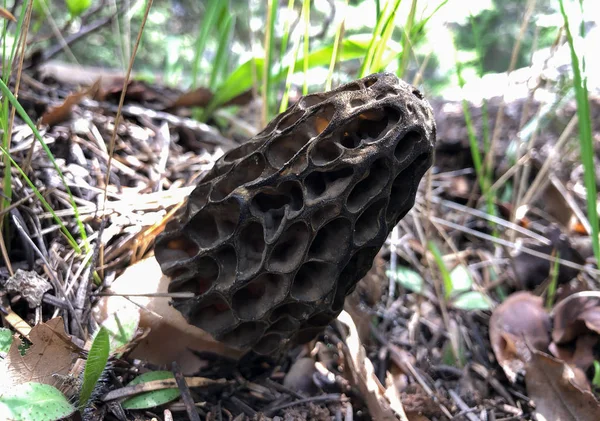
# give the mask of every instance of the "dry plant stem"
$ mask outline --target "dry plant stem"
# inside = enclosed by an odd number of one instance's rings
[[[102,202],[102,214],[105,211],[107,199],[107,189],[110,184],[110,177],[118,129],[120,122],[125,98],[132,70],[133,65],[141,39],[143,32],[153,1],[154,0],[148,0],[144,14],[136,40],[133,51],[125,77],[123,83],[122,90],[117,111],[114,122],[114,127],[109,146],[109,154],[106,172],[104,192]],[[104,248],[100,242],[98,242],[99,251],[98,258],[102,266],[104,261]]]
[[[459,417],[464,416],[470,421],[479,421],[479,418],[472,412],[476,411],[476,408],[470,408],[461,398],[455,391],[450,389],[448,392],[450,396],[457,406],[461,411],[460,413],[456,415],[456,418],[461,418]]]
[[[432,221],[460,231],[465,233],[509,248],[513,250],[517,249],[527,254],[552,262],[557,262],[562,265],[582,271],[594,276],[600,275],[600,270],[588,266],[584,266],[576,263],[559,258],[552,257],[552,256],[529,248],[525,246],[520,246],[510,241],[494,237],[490,235],[476,231],[458,224],[447,221],[437,217],[432,217]]]
[[[549,181],[548,173],[552,165],[556,163],[557,158],[561,157],[563,147],[569,139],[571,134],[577,125],[578,119],[576,113],[571,119],[563,131],[537,175],[521,201],[517,202],[515,209],[525,206],[531,207],[530,205],[545,189]],[[588,232],[591,232],[591,228],[589,225],[589,221],[585,218],[586,223],[582,221]]]
[[[600,299],[600,291],[582,291],[580,292],[574,293],[570,295],[556,304],[550,313],[550,317],[554,317],[559,308],[563,306],[567,303],[575,299],[580,298],[593,298]]]
[[[526,10],[520,29],[520,31],[512,51],[511,59],[507,73],[509,76],[515,68],[522,40],[525,34],[528,25],[536,4],[536,0],[528,0]],[[500,131],[503,123],[505,104],[504,100],[502,100],[495,120],[493,133],[488,154],[486,157],[485,167],[492,170],[493,163],[494,151],[500,135]]]
[[[13,222],[18,230],[24,234],[23,237],[29,244],[29,245],[40,258],[44,264],[45,270],[49,277],[56,291],[62,295],[62,298],[68,306],[70,312],[73,318],[73,321],[75,325],[73,329],[73,335],[78,336],[85,332],[80,321],[76,316],[75,310],[61,283],[56,277],[54,271],[46,259],[37,246],[26,233],[18,219],[13,216]]]
[[[173,361],[172,366],[172,371],[175,377],[176,382],[181,394],[181,397],[184,404],[190,421],[201,421],[198,413],[196,410],[193,399],[190,392],[189,388],[183,375],[177,363]],[[153,1],[151,0],[148,2],[150,3]]]
[[[571,194],[560,180],[553,173],[549,177],[551,183],[559,192],[563,197],[567,203],[570,208],[579,220],[586,230],[590,236],[592,232],[591,225],[589,220],[576,202]]]
[[[460,212],[464,212],[476,217],[484,219],[506,228],[527,236],[538,241],[543,244],[547,245],[551,244],[550,240],[528,229],[516,224],[474,208],[469,208],[458,203],[443,199],[436,196],[431,198],[431,201],[442,205]],[[420,202],[421,206],[423,204],[421,200]]]

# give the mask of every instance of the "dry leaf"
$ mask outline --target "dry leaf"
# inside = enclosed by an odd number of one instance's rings
[[[58,317],[33,327],[29,335],[32,344],[22,356],[19,348],[22,344],[21,338],[15,336],[7,357],[3,360],[0,375],[0,387],[9,387],[31,381],[53,385],[56,381],[55,375],[67,375],[78,356],[79,348],[72,343],[69,335],[65,331],[62,317]]]
[[[139,327],[150,331],[147,335],[139,340],[135,349],[131,352],[130,357],[140,359],[157,365],[166,364],[177,361],[185,375],[197,372],[205,362],[199,359],[193,351],[209,351],[237,359],[242,353],[214,340],[209,333],[187,323],[183,315],[169,303],[169,298],[165,297],[170,279],[162,274],[159,264],[153,256],[128,267],[112,284],[109,291],[116,295],[102,297],[93,310],[93,315],[99,325],[116,313],[128,320],[132,317],[131,313],[139,313]]]
[[[100,86],[100,79],[91,86],[79,92],[73,93],[66,97],[62,104],[51,108],[42,115],[41,122],[43,124],[51,126],[64,122],[70,118],[74,106],[78,105],[84,97],[88,96],[90,97],[94,97],[98,91]]]
[[[517,375],[525,370],[525,359],[528,353],[527,346],[543,351],[547,350],[550,340],[550,318],[543,306],[542,298],[535,296],[528,292],[518,292],[511,295],[495,309],[490,319],[489,328],[490,341],[496,358],[510,380],[514,382]]]
[[[582,381],[577,384],[584,389],[589,389],[589,383],[585,374],[588,369],[593,363],[596,357],[594,351],[594,349],[600,339],[597,335],[581,335],[574,341],[574,345],[564,346],[559,345],[553,342],[549,348],[550,351],[554,356],[568,364],[575,371],[577,375],[581,374],[580,378]]]
[[[525,378],[528,395],[535,402],[538,420],[552,420],[597,421],[600,413],[600,404],[591,392],[583,390],[574,384],[575,375],[572,369],[562,362],[550,356],[535,350],[531,350],[531,359],[528,363],[527,372]]]
[[[342,347],[346,364],[346,373],[350,382],[356,386],[365,400],[372,419],[384,421],[397,419],[392,410],[389,403],[384,395],[385,390],[375,375],[372,363],[366,355],[366,351],[360,342],[357,329],[350,315],[346,312],[342,311],[336,320],[349,327],[349,333],[345,339],[346,346]],[[393,408],[403,421],[407,419],[402,406]]]
[[[552,334],[552,340],[558,344],[570,342],[582,335],[593,333],[600,334],[600,302],[598,299],[586,297],[578,297],[570,300],[561,305],[560,303],[555,307],[554,320],[554,328]]]
[[[380,254],[378,254],[370,270],[357,284],[355,289],[346,299],[344,305],[344,310],[350,314],[357,328],[361,342],[368,344],[371,338],[371,325],[373,316],[367,307],[373,307],[380,301],[385,289],[387,285],[387,278],[385,274],[385,262]]]
[[[200,87],[196,89],[185,93],[184,93],[175,100],[172,104],[167,107],[170,109],[181,107],[206,107],[213,97],[213,94],[208,88]]]

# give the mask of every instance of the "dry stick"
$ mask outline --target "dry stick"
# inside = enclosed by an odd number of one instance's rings
[[[180,391],[182,400],[185,406],[190,421],[201,421],[198,413],[195,407],[195,405],[188,386],[184,377],[177,363],[173,361],[172,366],[172,371],[174,375],[177,385]],[[153,0],[149,0],[149,4],[151,4]],[[137,44],[135,48],[137,50]],[[135,49],[134,52],[135,55]]]
[[[42,57],[42,61],[46,62],[61,52],[66,48],[70,51],[69,46],[80,40],[89,34],[96,31],[109,23],[119,15],[116,13],[93,22],[83,27],[76,33],[65,38],[61,36],[59,40],[59,45],[55,45],[45,50]]]
[[[106,208],[108,186],[110,182],[110,176],[117,134],[125,98],[133,65],[149,13],[149,12],[154,0],[149,0],[147,3],[143,18],[140,26],[130,61],[123,83],[122,90],[117,111],[115,118],[113,131],[109,145],[109,158],[107,164],[105,183],[102,204],[102,213],[104,213]],[[106,220],[103,216],[100,231],[99,240],[97,244],[97,250],[98,258],[103,266],[104,258],[104,249],[101,240],[101,234]],[[92,265],[96,264],[96,259],[93,260]],[[91,278],[86,281],[91,281]]]
[[[72,315],[78,329],[83,333],[83,328],[80,322],[80,320],[75,317],[76,315],[75,310],[66,293],[62,285],[55,275],[49,263],[39,249],[35,243],[29,237],[21,224],[18,219],[13,214],[13,221],[17,229],[24,234],[22,238],[24,238],[29,245],[35,252],[40,258],[48,270],[46,270],[52,281],[53,285],[57,292],[60,292],[68,307],[69,311]]]
[[[464,212],[473,216],[487,220],[501,226],[532,238],[546,245],[550,245],[551,241],[544,237],[528,229],[514,223],[507,221],[504,219],[489,214],[478,209],[470,208],[464,205],[437,197],[432,197],[431,199],[434,203],[438,203],[442,205],[460,212]]]
[[[557,262],[564,266],[586,272],[592,276],[596,276],[600,275],[600,270],[585,266],[540,252],[524,246],[519,246],[516,244],[507,240],[501,239],[466,227],[437,217],[432,217],[432,221],[460,231],[465,233],[500,245],[512,249],[518,249],[524,253],[552,262]]]
[[[552,164],[555,163],[555,157],[560,156],[563,147],[569,138],[572,132],[576,126],[578,121],[576,113],[571,119],[565,128],[542,166],[533,182],[521,201],[517,203],[516,209],[533,202],[541,193],[545,188],[549,181],[548,174]],[[592,231],[588,221],[585,217],[582,223],[590,233]]]
[[[573,212],[587,231],[590,236],[592,232],[591,227],[588,219],[565,186],[553,173],[549,177],[550,181],[553,185],[563,197]]]

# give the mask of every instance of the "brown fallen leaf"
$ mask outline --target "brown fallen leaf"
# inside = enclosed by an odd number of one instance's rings
[[[209,333],[187,323],[183,315],[170,304],[167,289],[170,279],[163,275],[155,258],[150,257],[130,266],[111,284],[109,292],[116,295],[102,297],[93,310],[93,316],[99,325],[116,313],[129,320],[134,316],[130,313],[139,313],[139,328],[149,330],[148,334],[137,341],[137,345],[129,356],[158,365],[169,364],[174,360],[178,363],[185,374],[194,374],[206,363],[195,356],[194,351],[210,351],[233,358],[238,358],[242,355],[241,351],[232,349],[214,340]]]
[[[549,349],[552,355],[563,361],[573,368],[576,372],[578,374],[577,370],[581,371],[583,383],[578,383],[582,388],[589,389],[589,383],[585,375],[585,373],[592,364],[596,358],[594,350],[600,339],[599,335],[581,335],[572,343],[565,345],[559,345],[554,342],[550,344]]]
[[[600,404],[591,392],[582,389],[574,384],[575,375],[572,369],[561,361],[539,351],[531,349],[531,357],[529,361],[525,378],[528,395],[535,402],[538,419],[549,420],[555,420],[594,421],[598,420],[600,412]]]
[[[0,386],[9,387],[31,381],[53,385],[56,381],[56,376],[66,376],[78,357],[80,349],[71,342],[70,336],[65,332],[63,320],[60,316],[33,327],[29,335],[31,345],[22,356],[20,349],[23,343],[19,337],[15,335],[7,356],[0,365]]]
[[[517,292],[510,296],[493,311],[489,324],[489,334],[491,345],[497,360],[504,370],[509,379],[514,382],[518,374],[525,371],[525,360],[528,354],[528,345],[538,350],[546,351],[550,342],[550,318],[543,306],[542,298],[527,292]]]
[[[94,97],[98,91],[100,86],[100,80],[97,80],[93,85],[81,91],[70,94],[65,99],[62,104],[51,108],[42,115],[41,122],[43,124],[51,126],[64,122],[70,118],[73,108],[81,102],[85,96]]]
[[[554,328],[552,332],[552,340],[558,344],[562,344],[570,342],[582,335],[593,333],[600,334],[600,300],[588,297],[574,297],[559,303],[555,306],[554,315]]]
[[[387,285],[387,278],[385,274],[385,261],[379,253],[375,259],[374,263],[368,273],[358,282],[354,291],[347,296],[344,305],[344,310],[350,314],[358,330],[360,340],[364,344],[369,344],[371,337],[371,325],[374,312],[368,310],[375,306],[381,299]]]
[[[186,92],[181,95],[173,101],[173,103],[168,106],[167,109],[172,109],[180,107],[206,107],[213,97],[213,93],[207,88],[203,87],[199,87],[191,91]]]
[[[392,412],[391,402],[386,399],[384,387],[381,384],[375,374],[373,364],[367,356],[364,347],[361,345],[357,329],[351,317],[346,311],[342,311],[338,316],[337,320],[348,327],[349,333],[345,338],[345,342],[347,346],[341,346],[344,356],[346,372],[345,375],[348,379],[360,392],[365,401],[372,419],[384,421],[391,421],[397,419],[395,413],[399,416],[401,420],[406,421],[407,419],[400,401],[394,402],[394,407]]]

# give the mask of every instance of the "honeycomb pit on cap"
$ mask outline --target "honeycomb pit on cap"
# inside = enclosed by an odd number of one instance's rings
[[[190,323],[211,334],[215,339],[235,348],[253,350],[260,354],[273,354],[288,345],[308,342],[321,332],[342,310],[345,298],[368,270],[390,231],[413,206],[419,182],[431,164],[436,132],[432,109],[418,90],[391,74],[374,74],[327,92],[308,95],[274,119],[256,136],[222,156],[196,187],[156,241],[155,254],[163,273],[170,277],[169,292],[193,292],[195,298],[174,299],[173,304]]]

